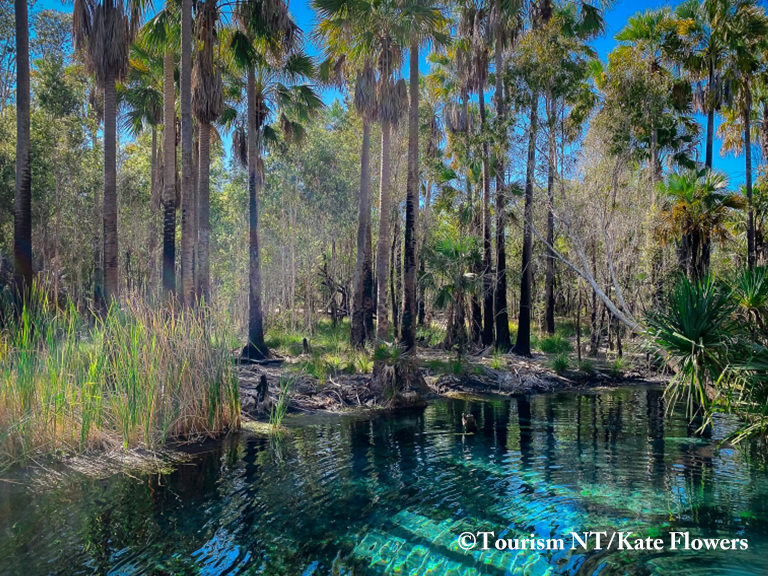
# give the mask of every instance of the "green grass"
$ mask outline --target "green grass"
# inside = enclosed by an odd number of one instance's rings
[[[302,332],[285,330],[278,326],[272,328],[267,332],[266,339],[267,346],[281,355],[299,360],[287,365],[295,372],[302,372],[312,376],[322,383],[340,374],[370,374],[373,368],[373,357],[369,349],[357,350],[350,345],[350,331],[349,324],[346,320],[339,322],[334,327],[330,320],[319,320],[311,337]],[[304,354],[303,340],[306,336],[310,354]]]
[[[543,352],[549,354],[562,354],[570,352],[573,350],[573,346],[569,340],[561,335],[555,334],[555,335],[542,338],[538,340],[536,347]]]
[[[102,319],[85,317],[72,306],[58,309],[42,290],[36,289],[18,320],[3,327],[0,333],[0,468],[36,455],[58,452],[72,453],[99,447],[157,447],[172,439],[195,439],[214,436],[239,425],[238,377],[226,340],[206,314],[174,309],[153,310],[140,301],[127,301],[121,307],[113,306]]]
[[[287,413],[289,403],[292,389],[294,384],[294,380],[281,377],[280,386],[280,392],[277,403],[272,408],[269,415],[270,430],[273,432],[280,430],[284,418]]]
[[[568,370],[570,366],[570,359],[567,353],[561,353],[554,356],[551,360],[551,367],[558,373],[562,373]]]
[[[445,329],[437,325],[433,324],[428,326],[418,326],[416,330],[416,340],[426,347],[437,347],[444,341],[446,336]]]
[[[613,360],[609,366],[609,372],[611,376],[616,378],[620,377],[627,371],[628,367],[628,363],[624,357],[618,357]]]
[[[579,365],[579,370],[586,374],[593,374],[595,371],[595,366],[593,361],[589,359],[583,359]]]

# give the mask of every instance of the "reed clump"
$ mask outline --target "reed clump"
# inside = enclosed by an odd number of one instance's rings
[[[224,336],[205,310],[190,311],[181,307],[153,308],[140,299],[130,299],[112,307],[101,318],[82,313],[71,304],[58,307],[43,290],[35,288],[20,314],[5,313],[6,322],[0,331],[0,468],[43,454],[69,454],[98,449],[145,447],[157,448],[170,441],[191,441],[217,436],[240,425],[240,410],[237,373]]]

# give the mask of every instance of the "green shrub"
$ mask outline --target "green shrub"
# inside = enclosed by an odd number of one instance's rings
[[[617,378],[621,377],[627,369],[628,364],[624,357],[617,357],[612,362],[609,367],[609,372],[613,378]]]
[[[537,346],[542,352],[549,354],[562,354],[570,352],[573,350],[571,342],[558,334],[553,336],[549,336],[539,340]]]
[[[554,357],[551,361],[551,365],[554,370],[558,373],[564,372],[568,370],[570,365],[570,360],[568,354],[564,353],[560,353]]]
[[[586,374],[593,374],[595,371],[594,362],[588,359],[583,359],[579,365],[579,370]]]

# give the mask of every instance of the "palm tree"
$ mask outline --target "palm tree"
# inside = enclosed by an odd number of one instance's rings
[[[282,1],[248,0],[238,5],[238,18],[240,29],[232,35],[231,46],[235,59],[246,71],[248,184],[249,196],[249,314],[248,341],[243,350],[243,357],[255,360],[265,359],[270,355],[264,340],[264,323],[261,296],[262,283],[261,276],[259,233],[259,197],[264,182],[262,152],[264,147],[267,124],[270,115],[277,115],[286,132],[300,132],[295,120],[306,120],[311,112],[323,105],[311,86],[302,82],[314,74],[313,62],[299,50],[300,31],[289,15],[287,7]]]
[[[215,59],[214,48],[217,42],[217,34],[216,30],[218,15],[216,0],[205,0],[199,10],[197,24],[197,37],[200,48],[196,54],[192,79],[192,104],[199,126],[199,174],[198,181],[199,223],[198,274],[197,286],[199,297],[209,303],[210,295],[210,184],[209,180],[210,168],[210,146],[211,126],[221,114],[223,103],[222,76]]]
[[[323,64],[327,71],[328,81],[344,81],[342,72],[345,68],[355,76],[353,104],[362,121],[362,140],[360,166],[360,193],[358,199],[358,218],[355,268],[353,282],[350,340],[351,345],[357,348],[363,347],[366,339],[373,337],[368,328],[373,309],[373,286],[372,263],[370,179],[370,137],[371,125],[378,116],[378,93],[375,69],[371,52],[372,46],[363,40],[371,40],[370,29],[363,26],[369,14],[362,4],[345,0],[314,0],[313,5],[321,17],[316,33],[324,42],[331,57]]]
[[[17,120],[16,171],[14,199],[14,244],[15,272],[17,280],[17,287],[22,298],[31,289],[33,270],[32,266],[31,225],[31,183],[30,160],[30,81],[28,12],[26,0],[15,0],[16,59],[17,71],[16,83],[17,89],[16,106]]]
[[[413,349],[416,341],[417,299],[416,274],[418,265],[417,258],[417,238],[419,191],[419,67],[418,57],[420,45],[428,38],[443,40],[442,31],[444,19],[438,7],[427,0],[414,0],[403,5],[401,14],[409,44],[409,89],[408,136],[405,224],[404,237],[404,271],[403,312],[401,318],[401,342],[406,351]]]
[[[483,257],[477,238],[470,236],[454,238],[450,235],[446,235],[425,246],[423,257],[430,263],[429,270],[421,279],[421,283],[435,291],[433,306],[439,309],[448,309],[446,336],[442,346],[449,350],[455,348],[461,356],[467,341],[465,314],[466,308],[466,297],[482,288],[482,279],[472,272]]]
[[[764,11],[756,6],[753,0],[738,0],[732,8],[732,16],[727,29],[727,38],[730,49],[726,74],[732,78],[736,88],[735,94],[741,113],[744,144],[746,176],[745,174],[745,185],[747,200],[747,260],[749,269],[754,269],[756,261],[755,231],[753,200],[751,126],[753,95],[753,78],[766,69],[765,55],[767,48],[765,37],[768,27]]]
[[[699,111],[707,115],[705,154],[705,167],[711,170],[713,160],[714,114],[720,109],[727,92],[727,87],[723,77],[723,65],[729,49],[727,42],[725,26],[728,20],[730,0],[687,0],[676,8],[678,34],[668,36],[667,49],[688,73],[695,83],[694,102]]]
[[[128,60],[130,45],[136,34],[144,6],[143,0],[75,0],[73,19],[75,48],[84,52],[87,65],[104,95],[104,182],[103,205],[103,268],[105,277],[104,296],[106,301],[115,300],[119,294],[116,168],[116,126],[117,116],[116,83],[124,79],[128,69]]]
[[[480,134],[482,145],[481,165],[482,169],[482,216],[481,220],[483,255],[482,260],[483,296],[481,341],[485,345],[490,345],[494,341],[493,297],[491,251],[490,180],[490,161],[485,93],[489,71],[489,57],[491,38],[489,19],[491,9],[482,3],[473,1],[461,6],[458,27],[459,35],[468,39],[469,55],[467,70],[468,89],[477,93],[480,122]]]
[[[381,124],[381,154],[380,177],[379,226],[376,260],[377,305],[376,309],[377,325],[376,335],[379,340],[388,340],[387,281],[389,274],[389,247],[391,202],[390,198],[391,170],[391,131],[398,123],[407,100],[407,90],[404,80],[395,80],[393,76],[399,66],[400,58],[399,47],[388,32],[381,36],[378,58],[378,65],[380,74],[378,95],[379,117]]]
[[[663,199],[663,207],[660,216],[660,232],[663,238],[677,240],[681,267],[691,280],[701,280],[708,273],[712,241],[717,240],[724,241],[730,237],[727,225],[730,210],[743,207],[741,196],[727,192],[728,180],[722,173],[701,169],[671,174],[662,189]]]
[[[671,15],[668,9],[648,10],[630,18],[625,28],[616,35],[616,40],[627,43],[637,48],[645,60],[649,77],[656,78],[668,76],[669,72],[664,65],[666,58],[665,49],[672,24]],[[651,180],[654,184],[661,179],[661,173],[660,152],[658,142],[659,127],[657,123],[661,110],[651,109],[644,103],[644,112],[651,124],[650,153],[650,168]],[[654,99],[649,102],[650,107],[657,105],[658,99]]]
[[[176,224],[177,196],[176,87],[175,77],[176,67],[175,54],[179,36],[179,19],[177,2],[170,2],[143,28],[141,40],[161,55],[163,64],[163,131],[162,178],[163,184],[161,199],[163,216],[162,285],[164,294],[168,296],[176,293]]]
[[[196,196],[194,186],[194,154],[193,145],[194,128],[192,117],[192,90],[191,86],[193,42],[192,44],[193,27],[192,10],[193,0],[181,0],[181,27],[179,93],[181,125],[181,200],[182,204],[181,219],[182,236],[181,257],[181,277],[183,301],[188,305],[193,305],[195,298],[195,263],[194,252],[196,241],[195,234],[196,226],[194,221]]]
[[[495,92],[497,149],[495,170],[496,174],[496,279],[494,290],[495,348],[506,353],[511,347],[507,301],[506,246],[506,204],[507,192],[505,183],[504,160],[507,154],[508,145],[506,119],[507,99],[504,92],[504,53],[508,43],[512,40],[519,30],[519,13],[520,5],[517,0],[494,0],[490,18],[490,24],[494,39]]]
[[[163,119],[163,95],[162,91],[163,77],[163,62],[153,52],[151,45],[145,41],[134,43],[131,50],[129,78],[128,85],[122,88],[120,96],[126,108],[123,118],[124,127],[137,137],[148,125],[151,132],[151,155],[150,159],[151,189],[149,236],[149,261],[150,279],[147,288],[150,294],[154,289],[156,270],[156,261],[157,229],[155,212],[159,210],[162,180],[160,172],[161,166],[158,150],[157,130]],[[147,40],[145,35],[141,40]]]

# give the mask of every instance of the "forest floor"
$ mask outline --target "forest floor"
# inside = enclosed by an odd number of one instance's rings
[[[418,348],[418,363],[429,391],[422,395],[426,401],[441,396],[487,394],[514,396],[520,394],[543,393],[577,389],[663,383],[668,377],[645,366],[639,367],[641,359],[630,362],[623,360],[619,369],[616,361],[608,362],[605,358],[584,360],[578,369],[569,369],[563,366],[558,366],[552,355],[538,352],[527,358],[511,354],[494,354],[489,350],[460,357],[439,348]],[[313,372],[309,354],[300,354],[269,365],[243,364],[240,368],[240,391],[243,420],[266,420],[288,384],[288,411],[292,413],[343,412],[347,411],[386,408],[371,387],[371,373],[352,373],[342,370],[326,369],[318,378]],[[259,402],[259,388],[264,377],[268,391],[265,402]]]

